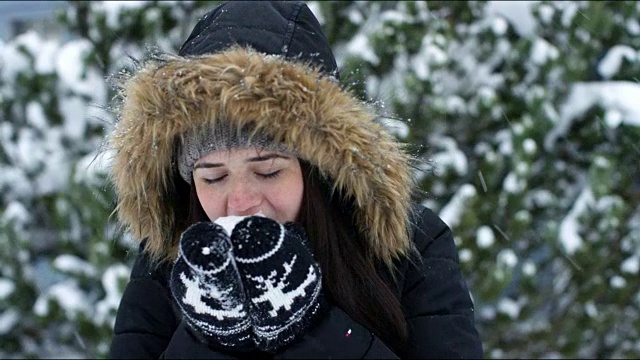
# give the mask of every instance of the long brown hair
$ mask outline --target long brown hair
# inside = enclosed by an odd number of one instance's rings
[[[398,354],[402,354],[408,338],[407,325],[400,302],[392,290],[394,285],[387,267],[375,258],[367,242],[353,224],[353,203],[344,199],[341,193],[333,192],[328,181],[322,178],[317,168],[301,160],[304,189],[299,221],[305,228],[313,249],[314,257],[319,264],[323,273],[323,287],[327,300],[336,304],[356,321],[366,327],[380,338]],[[188,222],[192,224],[201,221],[209,220],[198,199],[195,186],[191,186]]]

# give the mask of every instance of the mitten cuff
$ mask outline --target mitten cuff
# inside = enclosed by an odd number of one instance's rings
[[[244,319],[241,323],[235,324],[233,326],[223,327],[215,326],[206,322],[199,321],[184,313],[183,318],[185,323],[189,328],[194,336],[196,338],[203,343],[209,345],[213,345],[222,349],[232,350],[236,351],[241,350],[249,350],[254,348],[254,343],[251,338],[250,329],[251,324],[249,323],[248,319]]]

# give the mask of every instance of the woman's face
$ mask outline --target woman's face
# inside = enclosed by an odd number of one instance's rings
[[[296,220],[300,210],[303,194],[303,185],[301,167],[298,159],[287,154],[253,148],[244,148],[240,149],[222,150],[212,152],[197,160],[194,166],[193,177],[198,198],[209,219],[214,222],[218,217],[232,216],[249,216],[259,213],[281,223]]]

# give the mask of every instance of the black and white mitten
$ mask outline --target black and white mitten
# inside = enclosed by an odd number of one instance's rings
[[[321,291],[321,271],[306,244],[306,235],[301,227],[293,223],[282,225],[273,220],[259,216],[252,216],[240,221],[232,231],[231,240],[233,244],[236,263],[240,274],[247,299],[249,316],[253,325],[254,339],[257,348],[266,351],[272,351],[285,346],[304,334],[320,312],[323,302]]]
[[[232,248],[229,236],[221,226],[215,223],[201,222],[191,226],[182,234],[179,245],[179,255],[172,270],[170,284],[172,293],[180,308],[187,323],[207,341],[229,348],[253,348],[250,324],[245,305],[245,296],[232,253]]]

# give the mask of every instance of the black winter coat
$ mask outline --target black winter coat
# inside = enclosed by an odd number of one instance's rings
[[[399,358],[381,340],[336,306],[332,307],[324,318],[302,338],[275,355],[257,352],[247,353],[233,353],[203,344],[181,319],[180,313],[172,298],[168,285],[169,266],[151,271],[147,257],[141,253],[137,258],[118,310],[110,353],[111,358],[187,358],[191,359],[268,358],[284,359],[289,358]],[[474,310],[468,289],[460,271],[459,260],[450,229],[438,216],[428,209],[423,209],[413,231],[413,240],[421,256],[421,260],[413,261],[406,259],[400,262],[398,268],[397,289],[411,333],[411,347],[408,352],[410,358],[479,358],[483,356],[481,341],[474,324]]]

